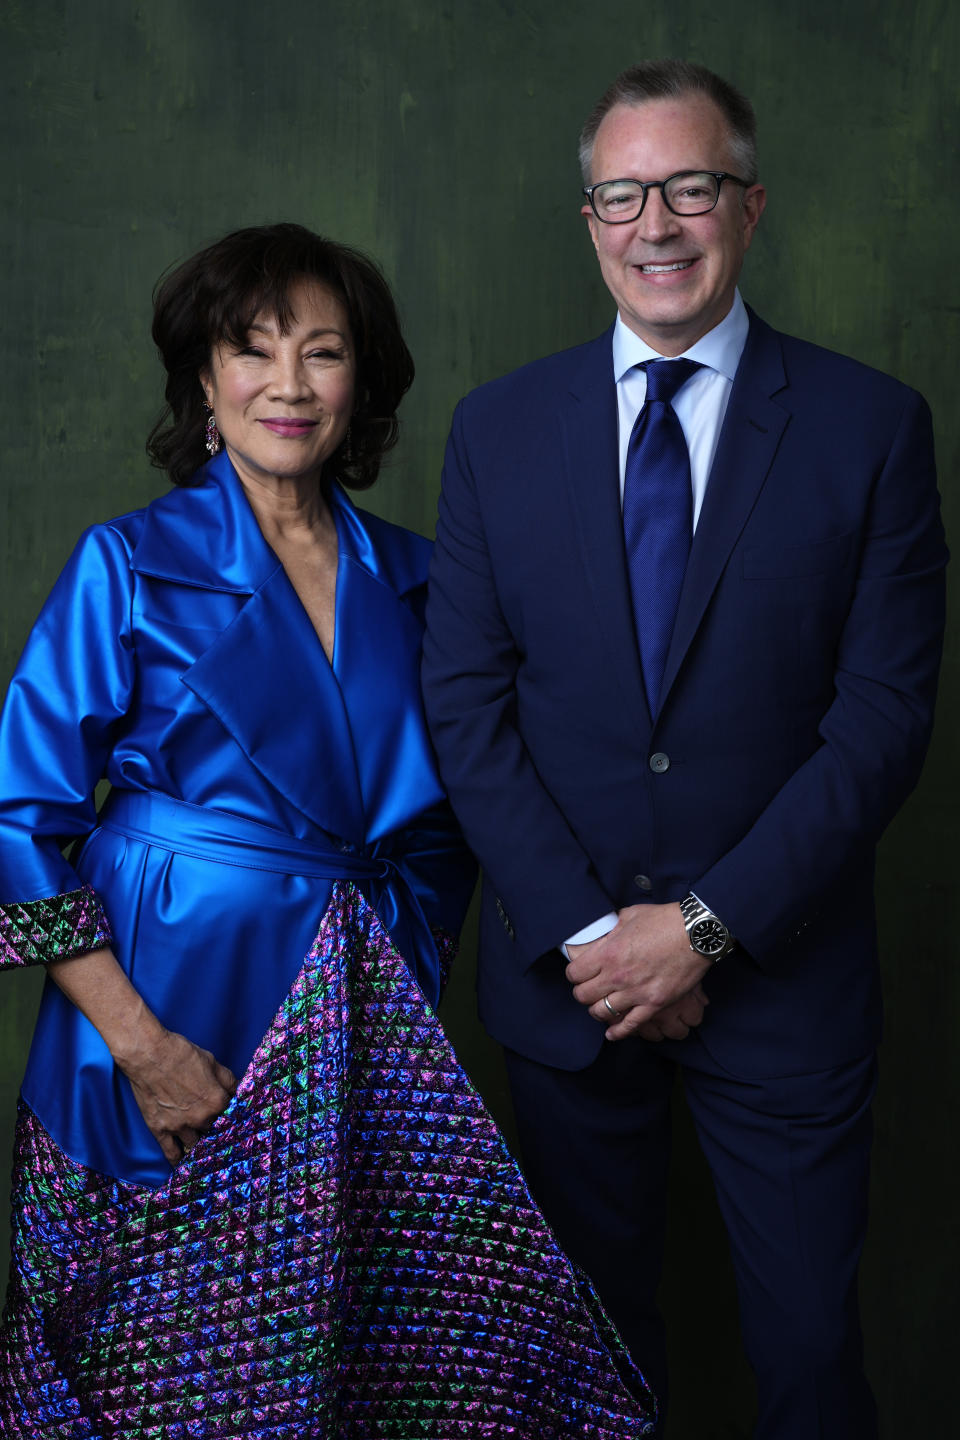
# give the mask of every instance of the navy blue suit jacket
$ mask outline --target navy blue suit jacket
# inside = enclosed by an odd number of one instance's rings
[[[495,1037],[523,1054],[563,1068],[582,1068],[597,1054],[604,1031],[572,997],[557,944],[605,911],[642,901],[677,901],[692,889],[729,925],[741,945],[710,972],[702,1039],[719,1063],[744,1077],[813,1071],[868,1052],[879,1036],[880,1006],[872,888],[875,842],[917,780],[929,736],[942,636],[945,551],[936,492],[929,411],[915,391],[850,359],[775,332],[752,314],[747,344],[734,381],[682,591],[657,715],[649,714],[638,657],[622,543],[611,335],[528,366],[470,394],[457,408],[447,452],[430,594],[424,672],[428,712],[442,774],[465,832],[484,868],[479,986],[482,1019]]]

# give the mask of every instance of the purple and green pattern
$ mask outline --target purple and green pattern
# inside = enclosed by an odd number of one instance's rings
[[[90,887],[83,886],[71,891],[27,902],[0,904],[0,967],[26,966],[74,957],[109,944],[112,938],[110,927],[98,898]]]
[[[0,1432],[10,1440],[232,1440],[232,1436],[276,1440],[451,1440],[455,1437],[620,1440],[653,1433],[654,1400],[584,1280],[559,1249],[489,1115],[376,916],[352,886],[337,885],[314,947],[243,1079],[231,1106],[158,1192],[130,1186],[84,1169],[61,1153],[25,1106],[19,1120],[14,1199],[14,1268],[0,1341]]]

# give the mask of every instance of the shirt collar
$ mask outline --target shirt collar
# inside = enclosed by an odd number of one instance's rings
[[[744,349],[749,328],[749,319],[738,289],[730,310],[724,319],[683,353],[683,357],[695,360],[732,381]],[[646,361],[665,358],[649,346],[627,326],[618,313],[613,336],[613,355],[615,379],[618,384],[632,368]]]

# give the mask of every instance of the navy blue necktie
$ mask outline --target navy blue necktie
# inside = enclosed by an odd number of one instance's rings
[[[642,669],[651,715],[656,715],[665,664],[692,538],[692,501],[689,456],[682,428],[671,403],[677,392],[701,365],[694,361],[683,359],[648,362],[640,367],[646,371],[647,395],[631,434],[626,459],[623,510],[625,548]]]

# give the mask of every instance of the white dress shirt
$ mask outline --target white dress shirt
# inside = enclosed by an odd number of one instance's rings
[[[690,462],[694,532],[697,525],[733,380],[747,339],[749,320],[738,290],[727,316],[683,353],[683,357],[698,361],[704,368],[694,374],[675,397],[672,404],[686,439]],[[646,398],[646,372],[634,368],[645,361],[665,359],[627,327],[618,313],[613,336],[614,375],[617,389],[620,493],[623,500],[627,452],[633,427]],[[566,956],[566,944],[582,944],[599,938],[615,927],[618,915],[611,911],[568,938],[561,947]]]

